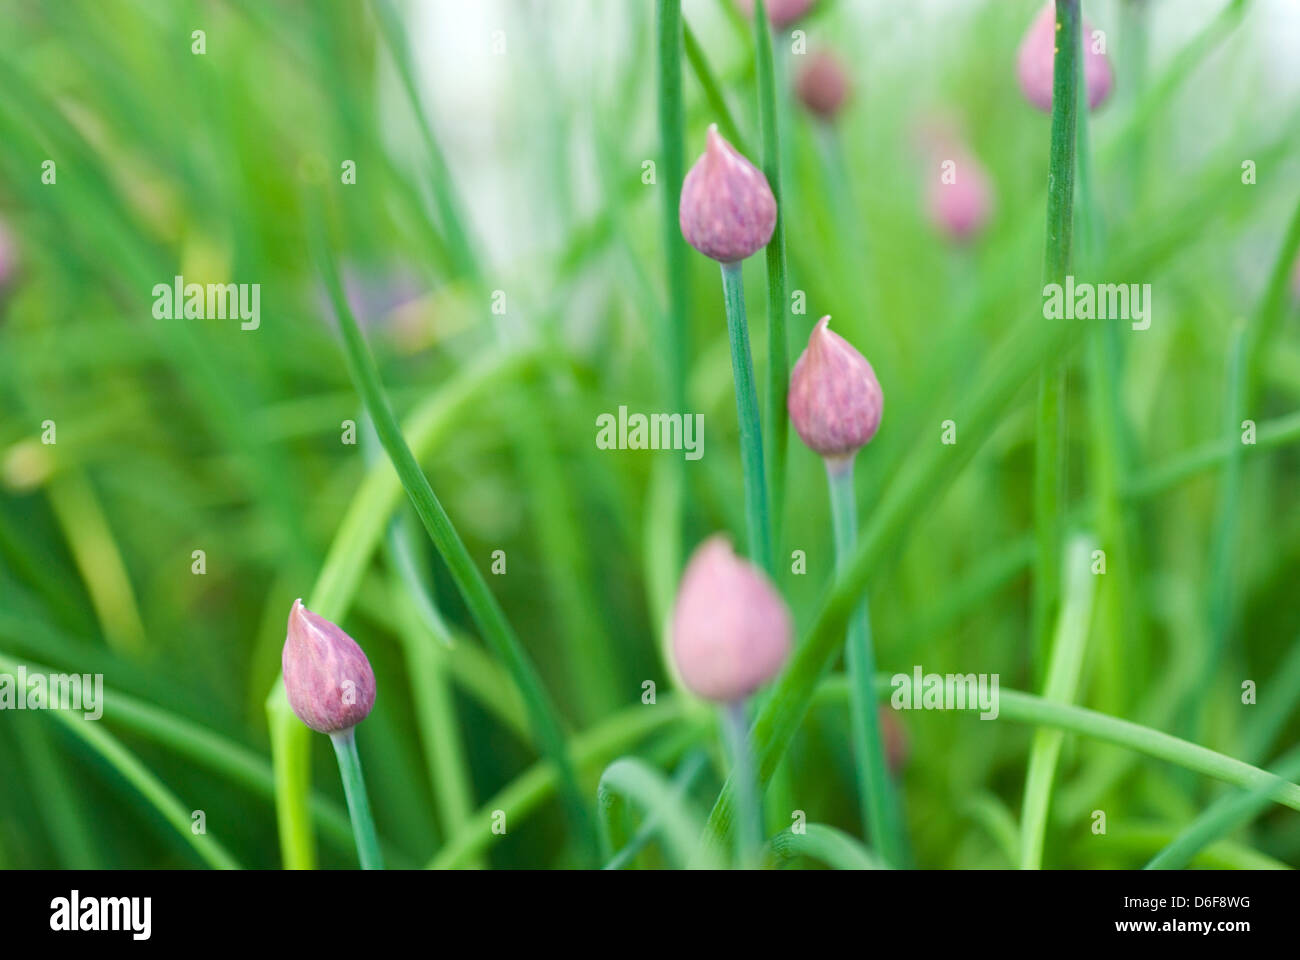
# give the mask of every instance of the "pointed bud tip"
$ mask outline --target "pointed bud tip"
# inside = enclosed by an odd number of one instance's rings
[[[293,604],[288,618],[286,639],[282,654],[282,667],[287,698],[294,713],[308,726],[321,733],[333,734],[352,728],[369,714],[374,704],[376,687],[373,670],[360,646],[337,625],[309,610],[298,597]]]
[[[792,645],[792,621],[784,601],[766,576],[749,562],[736,556],[726,538],[717,534],[698,546],[683,573],[672,617],[672,646],[675,660],[684,684],[697,695],[722,704],[744,699],[780,672]]]
[[[679,224],[684,238],[700,252],[722,263],[734,263],[745,259],[769,243],[776,223],[776,201],[765,175],[743,156],[718,132],[716,123],[708,128],[706,148],[683,180],[679,209]]]
[[[830,315],[824,317],[813,327],[807,347],[796,363],[791,375],[788,406],[791,421],[805,445],[828,460],[848,459],[873,438],[878,429],[883,411],[883,394],[870,363],[852,345],[829,328]]]

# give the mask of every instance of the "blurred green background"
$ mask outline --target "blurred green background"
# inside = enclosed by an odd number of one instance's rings
[[[557,804],[537,776],[517,692],[487,651],[367,429],[308,250],[308,212],[324,205],[354,305],[422,465],[580,743],[584,785],[618,754],[638,753],[666,772],[695,763],[690,802],[706,813],[726,771],[710,712],[673,692],[662,627],[685,556],[718,529],[742,543],[741,478],[726,331],[716,265],[691,252],[686,410],[705,414],[705,455],[595,448],[600,413],[671,410],[663,330],[667,305],[661,182],[644,183],[645,161],[659,161],[654,3],[636,0],[373,3],[356,0],[2,0],[0,41],[0,218],[13,243],[0,300],[0,665],[102,674],[110,696],[94,740],[52,713],[0,713],[0,867],[193,867],[209,862],[155,801],[160,786],[243,866],[281,865],[266,712],[291,602],[325,586],[377,670],[378,703],[357,736],[390,865],[567,866],[575,860]],[[1085,0],[1085,16],[1106,34],[1116,90],[1092,119],[1100,279],[1153,285],[1152,328],[1119,332],[1118,375],[1104,405],[1090,342],[1071,352],[1067,494],[1073,522],[1108,548],[1077,702],[1267,766],[1300,731],[1300,510],[1296,509],[1300,342],[1293,292],[1272,283],[1300,184],[1300,21],[1295,3]],[[1049,118],[1027,105],[1016,83],[1015,52],[1038,0],[820,0],[800,24],[810,51],[833,50],[848,70],[852,96],[833,126],[811,118],[788,90],[802,59],[778,38],[789,281],[808,305],[790,318],[791,361],[822,314],[872,361],[887,397],[880,436],[857,460],[863,522],[952,418],[974,458],[914,505],[869,587],[880,670],[999,673],[1003,687],[1040,692],[1043,672],[1031,644],[1033,382],[1027,379],[990,431],[963,433],[963,412],[1019,322],[1040,311]],[[905,810],[921,867],[1009,867],[1032,728],[942,713],[903,713]],[[1112,746],[1066,737],[1047,831],[1046,866],[1140,866],[1225,790],[1220,785]],[[860,835],[845,703],[832,697],[811,709],[768,802],[771,832],[789,825],[791,809]],[[833,575],[822,464],[793,438],[778,559],[804,550],[808,572],[779,580],[800,629],[813,622]],[[751,32],[729,0],[687,0],[683,11],[751,158],[759,145]],[[927,215],[925,193],[939,172],[922,145],[936,123],[961,140],[989,173],[993,215],[970,243],[952,243]],[[151,289],[181,274],[190,282],[260,284],[260,328],[244,331],[237,320],[153,318]],[[1261,866],[1300,863],[1300,817],[1278,806],[1203,852],[1197,864]],[[325,738],[312,736],[319,865],[356,865],[336,770]],[[720,110],[685,64],[687,164]],[[759,256],[746,269],[756,365],[766,368],[765,272]],[[1239,326],[1267,314],[1271,336],[1229,376]],[[1231,402],[1244,379],[1261,443],[1242,449]],[[470,811],[507,810],[508,833],[483,836]],[[1242,706],[1242,681],[1258,684],[1258,705]],[[455,643],[443,645],[425,590]],[[1090,832],[1095,809],[1107,811],[1107,835]]]

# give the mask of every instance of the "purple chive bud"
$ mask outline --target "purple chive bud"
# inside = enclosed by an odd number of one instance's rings
[[[942,233],[955,242],[966,242],[980,233],[990,216],[992,205],[992,191],[988,177],[979,161],[962,148],[955,147],[950,150],[951,155],[940,159],[929,184],[927,203],[930,220]],[[952,161],[952,167],[943,166],[948,159]],[[951,177],[945,175],[951,170]]]
[[[811,55],[801,70],[796,82],[796,91],[800,100],[810,112],[827,121],[834,119],[849,94],[847,73],[835,56],[824,50]]]
[[[1055,6],[1050,1],[1031,24],[1021,43],[1017,56],[1019,81],[1026,98],[1035,106],[1046,112],[1051,112],[1055,52],[1057,48]],[[1082,23],[1083,66],[1090,110],[1094,110],[1109,96],[1113,83],[1112,69],[1106,54],[1093,52],[1091,37],[1093,30],[1086,18]]]
[[[684,684],[697,695],[719,703],[733,703],[742,700],[778,674],[791,648],[792,622],[784,601],[761,570],[735,555],[725,537],[712,536],[696,549],[682,577],[672,618],[672,640],[674,656]]]
[[[322,733],[333,734],[354,727],[370,713],[375,699],[376,685],[373,670],[361,647],[337,625],[309,611],[298,598],[291,609],[282,656],[283,677],[288,700],[295,714],[312,729]]]
[[[780,31],[805,15],[813,4],[814,0],[765,0],[765,8],[770,23],[776,29]],[[746,16],[752,18],[755,6],[754,0],[737,0],[737,6]]]
[[[882,416],[883,394],[870,363],[848,342],[829,329],[830,316],[819,321],[810,335],[808,346],[796,363],[792,372],[788,397],[790,419],[805,445],[829,461],[850,460],[876,433]]]
[[[777,215],[775,198],[765,176],[720,135],[715,124],[708,128],[707,148],[687,174],[683,182],[679,210],[679,223],[684,238],[700,252],[724,264],[744,260],[769,242],[773,233]]]

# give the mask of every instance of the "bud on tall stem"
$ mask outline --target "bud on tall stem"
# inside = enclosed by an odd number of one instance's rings
[[[310,728],[330,736],[337,756],[362,869],[382,869],[382,860],[355,742],[354,727],[370,713],[375,699],[376,685],[373,671],[361,647],[337,625],[307,609],[300,599],[295,601],[288,619],[286,640],[282,653],[282,668],[286,694],[292,711]]]
[[[741,262],[768,243],[776,224],[776,201],[765,176],[720,136],[715,125],[709,127],[707,149],[688,173],[683,184],[679,218],[683,236],[695,249],[720,262],[732,360],[741,444],[749,554],[765,571],[772,572],[771,532],[762,438],[746,313]]]
[[[858,450],[872,440],[880,425],[884,396],[870,364],[852,345],[829,329],[829,317],[823,317],[811,332],[809,344],[792,371],[789,399],[791,421],[806,445],[823,457],[826,466],[832,510],[837,572],[842,574],[852,560],[857,534],[856,504],[853,483],[853,462]],[[905,866],[909,861],[897,799],[889,777],[874,686],[875,665],[868,606],[865,597],[849,623],[846,644],[846,659],[850,682],[852,736],[857,757],[856,769],[863,815],[872,843],[892,866]]]
[[[717,535],[698,547],[683,574],[672,619],[672,649],[682,680],[692,692],[722,705],[722,720],[734,766],[733,775],[738,803],[737,842],[739,863],[745,867],[756,867],[762,832],[762,820],[752,756],[748,744],[747,697],[778,674],[791,649],[792,623],[786,605],[762,571],[734,555],[726,540]]]

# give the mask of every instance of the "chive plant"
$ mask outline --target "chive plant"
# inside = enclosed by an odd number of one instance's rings
[[[856,349],[829,328],[830,317],[824,317],[815,325],[807,348],[796,363],[790,379],[789,404],[790,419],[803,442],[824,460],[830,496],[837,570],[844,571],[857,540],[857,509],[852,470],[858,451],[875,436],[883,414],[883,394],[871,365]],[[869,608],[865,596],[849,622],[845,657],[852,690],[851,703],[852,740],[857,757],[858,787],[866,826],[875,845],[887,862],[900,867],[909,863],[898,799],[889,775],[874,686],[875,664]]]
[[[720,263],[739,423],[749,554],[769,575],[773,568],[771,527],[761,428],[745,304],[742,262],[770,242],[777,220],[777,203],[765,176],[720,135],[715,124],[708,128],[706,150],[687,174],[682,186],[679,218],[682,235],[695,249]]]
[[[375,675],[361,647],[337,625],[309,611],[298,598],[291,607],[282,657],[284,685],[290,708],[311,729],[329,736],[336,753],[354,831],[360,864],[363,869],[382,869],[383,864],[355,740],[355,727],[370,714],[376,695]]]
[[[757,786],[749,742],[748,697],[778,674],[791,648],[792,623],[787,607],[763,571],[736,557],[726,539],[716,536],[698,546],[682,577],[672,620],[673,654],[684,685],[697,695],[719,704],[732,770],[730,780],[737,791],[739,814],[735,832],[738,865],[744,868],[758,867],[763,839],[761,792]]]

